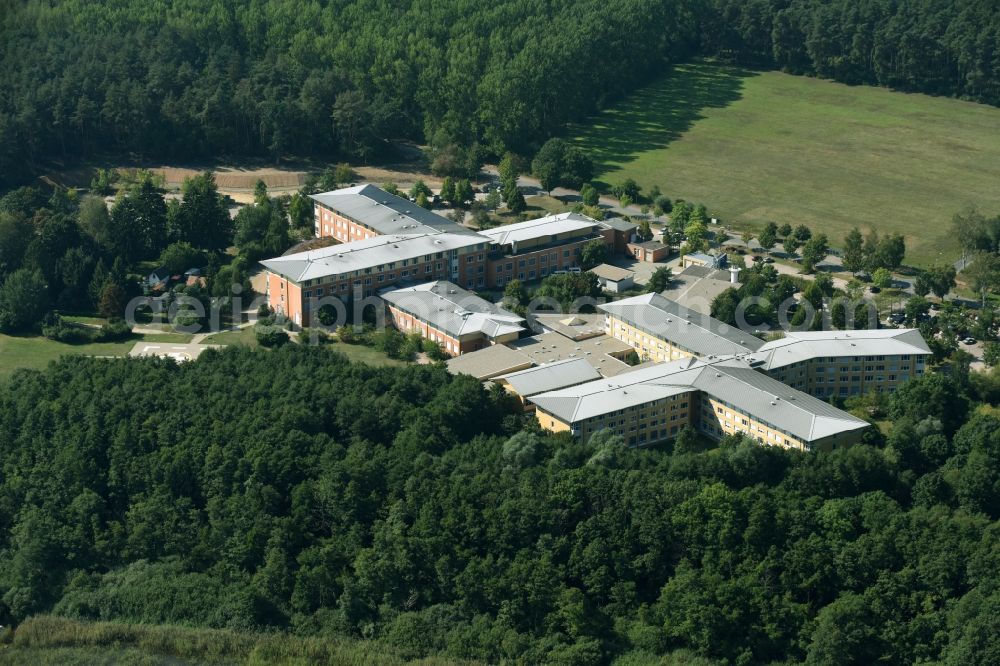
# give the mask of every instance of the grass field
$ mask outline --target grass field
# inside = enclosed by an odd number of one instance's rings
[[[203,340],[204,344],[217,345],[240,345],[254,348],[258,347],[256,336],[252,327],[246,327],[237,330],[220,332],[209,336]]]
[[[353,361],[379,366],[400,366],[405,365],[404,361],[389,358],[386,354],[374,348],[365,345],[355,344],[347,344],[334,342],[327,345],[327,348],[343,354]]]
[[[81,665],[180,666],[188,664],[245,664],[249,666],[323,664],[383,664],[390,666],[417,664],[424,666],[455,666],[474,663],[433,657],[408,661],[390,646],[382,643],[344,638],[301,637],[275,632],[253,634],[224,630],[201,629],[173,626],[78,621],[54,616],[36,616],[28,619],[17,628],[10,646],[0,645],[0,666],[26,664]]]
[[[404,365],[403,361],[392,359],[374,348],[359,344],[355,345],[332,342],[324,346],[325,348],[340,352],[347,356],[350,360],[377,366],[385,366]],[[240,345],[255,348],[259,348],[252,326],[235,331],[227,331],[210,336],[204,340],[204,344],[231,345]]]
[[[773,72],[754,72],[706,63],[677,66],[664,77],[570,132],[576,142],[586,148],[598,163],[599,179],[612,184],[632,176],[646,190],[657,184],[667,196],[703,203],[728,226],[754,226],[768,221],[802,223],[827,234],[836,247],[853,225],[906,235],[909,263],[922,264],[957,257],[958,249],[948,230],[952,214],[969,204],[991,214],[1000,213],[1000,109],[962,101],[842,84]]]
[[[23,368],[40,370],[45,368],[48,364],[64,355],[81,355],[115,357],[124,357],[138,341],[184,343],[191,341],[191,335],[170,334],[135,336],[125,341],[74,345],[61,343],[39,336],[11,336],[0,334],[0,382],[5,381],[15,370]]]

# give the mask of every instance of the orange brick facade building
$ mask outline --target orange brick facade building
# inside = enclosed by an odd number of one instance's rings
[[[564,213],[478,232],[453,222],[369,184],[313,195],[316,237],[337,239],[338,245],[265,260],[268,305],[302,327],[310,324],[314,300],[333,297],[345,301],[361,296],[367,298],[388,287],[446,279],[464,289],[502,288],[512,280],[535,281],[555,273],[579,268],[583,246],[597,239],[612,253],[628,244],[635,226],[620,220],[600,222],[576,213]]]

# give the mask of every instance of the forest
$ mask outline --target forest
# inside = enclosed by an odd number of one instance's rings
[[[120,183],[120,189],[110,207],[103,197],[93,193],[79,196],[75,190],[55,189],[50,196],[30,186],[13,189],[0,198],[0,333],[25,333],[41,329],[46,336],[62,342],[82,342],[80,328],[62,326],[59,313],[95,313],[121,325],[129,299],[150,291],[147,274],[139,265],[144,261],[178,275],[191,268],[200,268],[206,283],[173,288],[207,304],[210,296],[225,297],[231,295],[235,283],[248,290],[246,267],[253,257],[268,251],[281,252],[290,244],[286,211],[292,198],[270,199],[263,187],[254,206],[247,206],[231,221],[224,199],[219,195],[211,172],[187,179],[182,186],[183,200],[166,200],[148,173],[141,173],[133,183]],[[234,258],[222,252],[235,241],[241,253]]]
[[[850,84],[878,85],[902,90],[960,97],[994,105],[1000,104],[1000,10],[992,0],[865,0],[708,0],[712,6],[701,26],[702,36],[716,54],[744,65],[778,68],[791,73],[814,75]]]
[[[879,408],[894,424],[887,438],[873,431],[866,444],[827,453],[799,453],[730,438],[708,451],[688,430],[669,448],[630,450],[616,437],[597,436],[587,444],[536,430],[504,393],[432,365],[383,368],[354,364],[329,350],[293,345],[271,352],[213,351],[186,365],[155,359],[123,361],[66,357],[43,372],[22,370],[0,389],[0,625],[45,612],[78,619],[240,630],[276,629],[302,636],[350,636],[377,640],[409,657],[428,655],[524,663],[585,664],[995,664],[1000,658],[1000,524],[1000,411],[1000,375],[932,374],[909,383]]]
[[[276,161],[286,156],[364,162],[384,156],[397,139],[427,143],[436,172],[459,177],[475,171],[482,160],[509,150],[530,155],[548,138],[665,71],[670,64],[701,56],[840,80],[1000,103],[1000,13],[990,0],[872,0],[868,2],[803,0],[579,0],[505,0],[493,3],[344,0],[305,3],[289,0],[160,3],[22,0],[7,4],[0,18],[0,183],[9,185],[50,166],[109,156],[168,161],[257,157]]]
[[[519,147],[591,109],[606,97],[623,94],[663,64],[693,53],[696,33],[690,0],[626,0],[610,5],[599,0],[538,2],[523,0],[490,3],[359,0],[305,3],[291,0],[151,3],[130,1],[110,4],[76,0],[57,4],[28,0],[0,17],[3,76],[0,81],[0,173],[13,178],[12,165],[104,153],[174,160],[224,156],[342,156],[363,162],[384,150],[387,139],[427,139],[458,168],[482,146],[495,150]]]

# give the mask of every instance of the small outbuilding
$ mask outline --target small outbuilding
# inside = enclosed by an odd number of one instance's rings
[[[650,240],[642,242],[632,242],[628,244],[628,251],[635,259],[645,262],[653,263],[665,260],[669,255],[669,246],[659,241]]]
[[[599,283],[603,289],[611,292],[618,293],[626,291],[634,287],[634,273],[630,270],[607,264],[601,264],[589,270],[597,277]]]
[[[726,268],[728,264],[726,254],[718,255],[696,252],[687,254],[682,257],[682,269],[691,266],[698,266],[713,269],[719,269]]]

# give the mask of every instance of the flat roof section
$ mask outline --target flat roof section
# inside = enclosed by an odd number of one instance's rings
[[[485,381],[507,373],[529,368],[534,364],[527,356],[504,345],[499,344],[452,358],[446,361],[446,368],[453,374],[465,374],[473,376],[481,381]]]
[[[520,352],[539,365],[572,358],[583,358],[604,376],[612,376],[631,369],[632,367],[611,355],[623,355],[633,350],[631,346],[607,335],[602,335],[580,340],[573,340],[556,333],[548,333],[520,339],[511,343],[511,347]]]
[[[578,341],[605,334],[605,314],[533,314],[532,319],[547,332],[554,332],[570,339]]]
[[[535,366],[539,366],[565,360],[582,359],[605,378],[635,369],[610,354],[624,355],[633,349],[627,344],[605,335],[581,340],[573,340],[556,333],[544,334],[522,338],[511,343],[494,345],[490,347],[458,356],[447,361],[446,365],[452,374],[468,374],[483,380]]]
[[[731,275],[729,269],[715,269],[704,266],[691,265],[673,276],[669,288],[661,294],[668,299],[678,303],[683,306],[705,315],[710,315],[712,301],[725,290],[731,288],[739,288],[741,283],[731,283]]]

